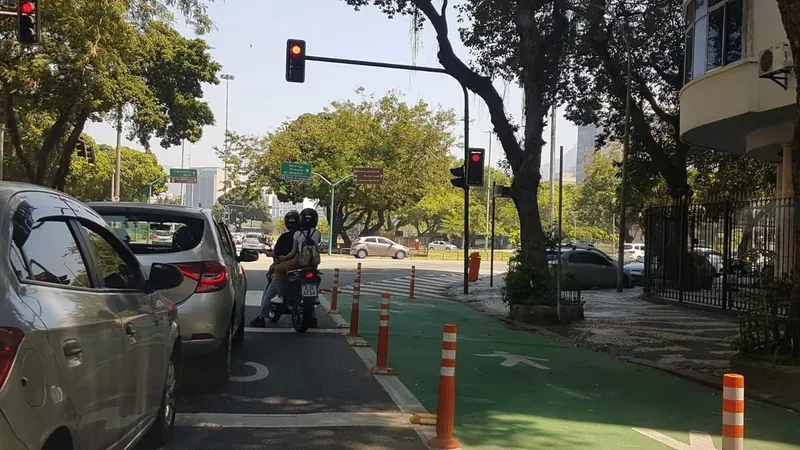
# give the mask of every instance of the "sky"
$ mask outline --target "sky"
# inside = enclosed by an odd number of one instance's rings
[[[356,12],[342,0],[273,0],[267,1],[217,0],[207,9],[217,29],[202,37],[210,43],[213,58],[223,66],[222,72],[235,76],[229,85],[228,129],[238,133],[262,135],[277,128],[284,121],[305,113],[319,111],[333,100],[358,99],[354,92],[361,85],[367,92],[380,96],[391,90],[401,91],[410,104],[422,100],[429,104],[454,109],[463,117],[463,94],[458,84],[446,75],[311,62],[307,62],[305,84],[285,82],[285,41],[290,38],[306,40],[308,55],[412,64],[413,57],[409,18],[403,17],[389,19],[372,6]],[[205,85],[205,97],[216,117],[216,125],[204,128],[203,139],[194,144],[186,143],[184,161],[185,167],[222,166],[212,148],[222,146],[225,127],[226,87],[224,79],[220,85]],[[488,111],[480,97],[470,94],[470,146],[488,148],[491,126]],[[429,26],[424,30],[416,61],[416,65],[438,67],[435,34]],[[569,150],[577,140],[577,128],[558,114],[556,143]],[[161,165],[181,167],[181,147],[162,149],[157,139],[153,139],[151,145]],[[506,94],[507,113],[516,118],[521,117],[521,91],[516,87],[506,87],[498,81],[498,92]],[[116,131],[110,123],[92,123],[86,129],[98,142],[116,145]],[[455,11],[451,7],[449,23],[453,24],[450,34],[456,53],[466,62],[470,59],[469,51],[462,45],[456,29]],[[491,165],[496,166],[501,159],[499,142],[495,139],[492,143]],[[186,37],[195,35],[179,16],[175,25]],[[123,135],[123,145],[140,149],[138,143],[127,141]],[[543,164],[549,162],[549,141],[543,154]],[[548,142],[550,131],[547,127],[542,136]]]

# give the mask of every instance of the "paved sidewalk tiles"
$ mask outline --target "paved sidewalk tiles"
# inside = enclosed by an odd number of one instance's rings
[[[442,328],[443,323],[458,324],[456,432],[466,449],[564,449],[581,448],[602,450],[621,449],[662,450],[672,448],[684,450],[714,450],[703,446],[702,434],[689,447],[689,432],[694,430],[710,434],[717,449],[721,448],[721,392],[648,368],[625,362],[604,354],[573,346],[530,332],[509,330],[501,323],[457,302],[428,299],[409,300],[398,297],[392,299],[390,323],[389,365],[429,411],[436,412]],[[748,400],[745,415],[746,449],[751,450],[787,450],[800,448],[800,415],[769,405]],[[361,299],[360,334],[376,348],[379,297],[365,296]],[[349,319],[351,297],[345,294],[339,297],[342,316]],[[654,430],[637,432],[633,428]],[[673,444],[660,443],[656,438]]]

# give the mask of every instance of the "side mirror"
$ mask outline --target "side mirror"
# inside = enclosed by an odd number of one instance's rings
[[[180,286],[183,282],[184,276],[181,270],[176,266],[172,264],[158,263],[153,263],[151,266],[148,280],[146,282],[146,291],[151,292],[170,289]]]
[[[240,262],[251,262],[258,261],[259,257],[259,253],[255,250],[251,249],[242,249],[237,259]]]

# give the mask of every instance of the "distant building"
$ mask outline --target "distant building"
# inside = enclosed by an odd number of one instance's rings
[[[184,184],[184,200],[183,204],[189,206],[196,206],[200,205],[205,208],[211,208],[217,201],[222,192],[224,185],[224,169],[217,167],[198,167],[192,169],[197,169],[197,183]]]
[[[577,182],[582,183],[586,178],[586,165],[591,159],[595,150],[595,143],[598,132],[598,128],[594,125],[590,125],[588,126],[579,126],[578,129],[577,150],[576,155],[577,160],[575,173]]]

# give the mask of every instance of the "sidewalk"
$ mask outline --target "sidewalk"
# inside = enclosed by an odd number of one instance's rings
[[[389,365],[429,411],[436,412],[442,328],[444,322],[458,325],[457,369],[456,432],[465,449],[566,449],[581,448],[602,450],[617,449],[665,450],[671,447],[649,436],[685,443],[675,449],[701,448],[711,450],[708,446],[689,447],[689,432],[695,430],[709,434],[719,450],[721,422],[721,390],[708,388],[653,369],[633,364],[531,332],[511,330],[498,321],[487,320],[484,314],[457,302],[415,299],[392,298],[390,323]],[[747,450],[798,450],[800,415],[763,403],[748,401],[746,409]],[[361,299],[361,335],[376,349],[379,297],[366,297]],[[346,319],[350,313],[350,295],[341,295],[339,309]]]
[[[548,326],[548,330],[577,341],[593,349],[620,357],[633,358],[680,369],[721,376],[729,367],[729,358],[735,354],[730,341],[738,333],[738,325],[735,317],[721,313],[695,310],[675,304],[657,304],[639,298],[642,293],[641,288],[632,288],[618,294],[615,290],[590,290],[582,293],[585,304],[586,321],[566,325]],[[470,295],[464,297],[459,286],[451,289],[451,295],[456,299],[492,316],[505,317],[508,313],[508,307],[502,302],[498,280],[502,283],[502,276],[495,276],[495,288],[488,287],[488,279],[482,279],[470,286]]]

